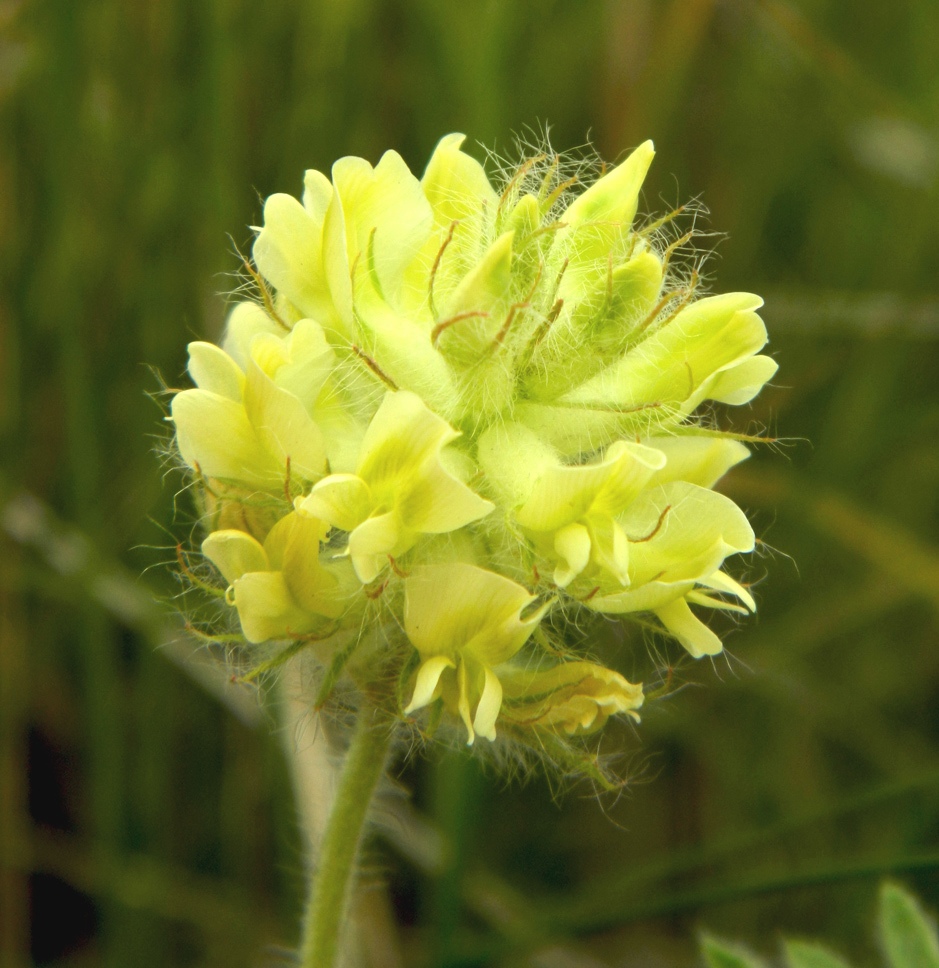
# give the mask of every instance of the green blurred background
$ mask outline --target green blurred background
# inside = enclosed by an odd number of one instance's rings
[[[724,482],[766,543],[749,576],[759,582],[760,615],[727,634],[728,660],[685,662],[676,647],[630,635],[612,659],[625,674],[672,685],[669,697],[649,705],[641,727],[607,734],[602,751],[625,750],[616,767],[634,780],[620,797],[595,797],[588,786],[508,782],[459,753],[414,760],[398,769],[415,811],[395,804],[367,862],[376,883],[371,914],[384,968],[496,964],[573,968],[691,966],[700,925],[773,951],[778,931],[824,936],[862,964],[874,964],[868,926],[879,876],[895,870],[933,906],[939,904],[939,217],[939,11],[934,0],[753,0],[320,0],[1,1],[0,10],[0,966],[226,966],[290,964],[305,871],[282,740],[250,695],[215,678],[155,599],[173,595],[172,546],[191,514],[184,497],[171,535],[177,478],[164,478],[154,449],[166,438],[154,369],[173,387],[183,380],[186,341],[219,336],[228,292],[267,193],[300,190],[303,169],[396,147],[418,173],[440,134],[460,129],[477,145],[511,152],[512,133],[549,124],[556,149],[592,142],[609,161],[651,136],[659,152],[644,194],[649,212],[700,197],[711,211],[714,289],[761,292],[780,375],[753,405],[722,416],[725,425],[791,439],[779,453],[766,448]]]

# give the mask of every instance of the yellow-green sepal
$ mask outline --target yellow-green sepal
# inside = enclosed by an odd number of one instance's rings
[[[626,160],[605,175],[576,199],[563,214],[562,220],[568,227],[564,241],[569,243],[570,261],[574,265],[602,258],[629,234],[638,206],[639,193],[655,153],[653,143],[647,140],[631,153]]]

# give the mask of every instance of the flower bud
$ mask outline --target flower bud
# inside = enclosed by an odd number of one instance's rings
[[[560,664],[543,671],[515,670],[503,673],[501,679],[503,690],[503,719],[519,726],[554,730],[573,735],[593,732],[603,727],[611,715],[625,714],[638,721],[638,710],[643,701],[642,686],[630,683],[618,673],[592,662],[575,661]]]

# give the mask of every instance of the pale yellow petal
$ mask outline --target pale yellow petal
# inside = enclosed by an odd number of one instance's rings
[[[433,702],[437,697],[437,690],[440,678],[445,670],[457,668],[455,662],[447,656],[437,655],[425,660],[419,667],[411,700],[402,712],[409,714]]]
[[[724,557],[735,553],[752,551],[755,540],[752,529],[743,512],[726,496],[686,482],[673,481],[659,487],[647,489],[618,520],[630,540],[630,576],[633,587],[658,577],[665,581],[700,579],[718,569]]]
[[[592,549],[591,556],[594,562],[610,573],[621,585],[629,584],[629,542],[621,526],[609,516],[596,514],[588,517],[589,531]]]
[[[282,340],[287,334],[288,330],[274,319],[257,303],[245,301],[237,304],[229,315],[221,348],[230,355],[237,365],[243,370],[247,367],[252,343],[258,334],[267,334]]]
[[[596,495],[610,472],[610,468],[602,464],[570,466],[559,465],[547,468],[536,483],[528,500],[515,513],[516,521],[523,527],[540,532],[550,532],[581,519],[587,514]]]
[[[656,615],[671,634],[675,636],[688,652],[696,658],[706,655],[714,655],[722,652],[722,644],[718,636],[695,616],[689,607],[685,598],[680,598],[655,610]]]
[[[261,544],[253,537],[242,531],[229,529],[212,532],[202,543],[202,552],[218,569],[229,584],[240,578],[246,573],[266,571],[270,570],[268,558]]]
[[[331,525],[346,531],[352,531],[367,518],[373,507],[371,492],[367,484],[355,474],[332,474],[318,482],[307,496],[298,505],[303,511],[327,522]]]
[[[496,733],[495,724],[502,704],[502,689],[498,676],[487,666],[483,667],[484,682],[482,693],[478,701],[473,721],[473,726],[476,734],[491,741],[496,740]]]
[[[357,575],[362,582],[367,584],[375,579],[388,564],[388,556],[403,553],[407,548],[401,545],[407,543],[396,513],[390,512],[367,520],[353,530],[349,538],[348,550]]]
[[[471,674],[466,661],[462,659],[458,662],[457,675],[458,702],[457,704],[458,712],[466,728],[468,736],[466,745],[473,745],[475,738],[475,734],[472,716],[470,693],[471,683]]]
[[[211,392],[241,403],[245,378],[243,372],[229,355],[216,345],[196,340],[188,345],[189,358],[188,370],[193,380],[200,389]]]
[[[575,466],[558,465],[545,469],[533,488],[530,497],[516,513],[516,519],[521,526],[535,531],[548,532],[585,517],[592,509],[611,514],[619,513],[632,501],[655,470],[665,464],[665,456],[650,448],[628,442],[620,442],[610,447],[606,457],[598,463]]]
[[[697,587],[684,596],[689,605],[694,604],[715,610],[721,610],[733,612],[737,614],[746,615],[750,614],[749,610],[745,607],[724,599],[713,597],[700,590]]]
[[[271,528],[264,540],[264,550],[270,563],[270,569],[274,571],[281,571],[286,550],[293,529],[293,525],[296,514],[291,513],[279,519]]]
[[[517,201],[504,224],[513,229],[520,239],[525,240],[541,227],[541,205],[537,196],[525,192]]]
[[[324,218],[322,246],[322,263],[331,299],[336,311],[336,327],[343,336],[347,336],[354,331],[354,326],[351,272],[352,262],[349,257],[349,244],[342,199],[335,187]]]
[[[733,365],[716,373],[699,388],[692,401],[708,399],[732,405],[741,405],[747,403],[754,398],[777,371],[779,365],[772,358],[764,355],[758,355]]]
[[[549,728],[576,735],[594,731],[602,727],[611,715],[625,714],[638,721],[638,710],[644,701],[642,685],[631,683],[615,671],[587,661],[560,663],[548,669],[518,669],[510,666],[500,668],[499,674],[506,701],[502,710],[502,716],[522,726]]]
[[[444,533],[458,529],[489,514],[495,506],[490,502],[478,496],[468,487],[452,477],[438,465],[431,467],[417,479],[412,487],[403,495],[398,508],[404,526],[411,530],[422,533]]]
[[[678,423],[706,399],[714,397],[736,403],[750,397],[760,380],[769,378],[770,363],[753,363],[749,361],[766,343],[766,328],[756,311],[763,303],[759,296],[738,292],[706,297],[693,302],[628,350],[621,358],[575,388],[550,401],[520,403],[514,416],[562,453],[574,455],[606,446],[617,438],[654,433],[658,426]],[[732,371],[743,366],[736,377]]]
[[[583,524],[573,523],[558,530],[554,538],[554,548],[560,558],[554,574],[555,583],[562,588],[566,586],[585,569],[590,559],[592,543],[590,534]]]
[[[639,252],[626,262],[614,269],[609,278],[610,296],[611,303],[608,316],[609,323],[605,330],[615,321],[624,336],[630,332],[636,322],[642,320],[651,309],[659,296],[663,280],[663,264],[661,259],[654,251],[647,250]]]
[[[628,441],[616,441],[607,450],[601,465],[611,468],[592,504],[592,510],[616,515],[633,502],[654,474],[666,465],[666,457],[662,452],[651,447]]]
[[[313,320],[304,319],[297,321],[288,339],[280,339],[270,336],[260,336],[252,343],[251,356],[265,374],[273,380],[276,385],[299,399],[308,413],[312,416],[318,398],[325,384],[335,367],[335,354],[328,342],[321,326]]]
[[[560,402],[569,407],[584,406],[585,412],[582,417],[588,431],[593,428],[599,441],[605,436],[659,417],[677,419],[690,412],[708,394],[709,378],[746,360],[766,345],[766,328],[755,311],[762,303],[761,297],[746,293],[728,293],[700,299],[681,310],[675,317],[629,351],[618,361],[563,397]],[[624,416],[617,416],[615,410],[628,411]]]
[[[665,454],[667,461],[664,467],[656,471],[648,483],[652,486],[676,480],[683,480],[710,489],[729,469],[751,456],[745,444],[735,440],[700,436],[661,436],[648,439],[647,444]]]
[[[258,334],[252,341],[249,355],[249,359],[254,361],[266,376],[273,378],[281,367],[290,359],[290,336],[284,337],[273,334]],[[249,369],[246,363],[245,370]]]
[[[756,603],[749,591],[744,587],[722,571],[717,571],[712,573],[705,578],[699,579],[699,584],[726,594],[734,595],[746,605],[750,612],[756,612]]]
[[[418,567],[405,582],[405,629],[411,642],[425,656],[440,654],[456,655],[465,652],[486,665],[495,665],[510,658],[522,647],[542,617],[543,609],[525,619],[520,618],[520,612],[535,600],[526,589],[501,575],[465,563],[454,563]]]
[[[291,530],[286,542],[281,566],[286,584],[294,602],[304,611],[334,618],[339,616],[345,606],[339,596],[338,584],[334,576],[320,563],[320,540],[323,530],[321,521],[304,514],[293,514]]]
[[[332,184],[326,175],[314,169],[308,169],[304,176],[304,191],[302,199],[303,206],[317,224],[322,224],[327,209],[332,196]]]
[[[492,383],[503,369],[498,362],[486,359],[503,324],[511,298],[514,230],[501,235],[474,263],[450,295],[440,302],[435,342],[442,355],[452,364],[459,368],[475,367],[488,361],[494,370],[486,375],[487,382]],[[480,376],[472,372],[468,375],[478,393]]]
[[[243,632],[249,642],[255,643],[301,635],[310,632],[321,624],[322,618],[304,611],[297,606],[291,595],[281,572],[251,572],[234,582],[234,603],[237,608]]]
[[[600,220],[631,223],[637,209],[639,191],[654,157],[654,144],[648,139],[632,152],[625,161],[610,171],[573,201],[564,214],[564,221],[573,226]]]
[[[291,476],[309,480],[318,480],[326,470],[325,443],[320,430],[297,397],[279,387],[252,361],[249,365],[245,390],[245,410],[259,438],[277,465],[283,469],[283,477],[287,474],[288,461]]]
[[[347,253],[350,266],[359,258],[365,271],[375,271],[379,291],[388,299],[394,299],[400,286],[404,269],[417,254],[429,234],[433,219],[431,208],[417,179],[397,152],[386,151],[374,169],[361,158],[348,157],[337,160],[332,169],[333,183],[341,198],[345,222]]]
[[[176,395],[171,404],[171,415],[176,428],[177,442],[181,456],[188,466],[199,469],[204,476],[239,482],[252,487],[276,486],[277,481],[282,479],[282,471],[262,445],[241,404],[227,397],[201,390],[186,390]]]
[[[284,194],[274,194],[266,200],[264,208],[264,227],[255,241],[252,254],[260,272],[278,291],[283,293],[304,315],[317,318],[328,298],[322,255],[322,226],[294,197]]]
[[[511,270],[512,264],[514,231],[508,231],[499,236],[481,256],[450,297],[441,307],[441,318],[446,319],[467,311],[489,312],[507,298],[512,281]],[[441,345],[456,334],[465,332],[472,321],[465,325],[455,324],[441,334]],[[486,328],[498,330],[500,320],[485,323]]]
[[[654,610],[668,604],[692,591],[695,584],[693,580],[671,582],[649,581],[637,587],[600,594],[596,594],[584,600],[586,607],[597,612],[607,614],[627,614]]]
[[[416,471],[426,463],[433,460],[441,446],[459,435],[445,421],[432,412],[416,394],[407,391],[387,392],[369,426],[363,441],[358,474],[375,489],[387,486],[396,487],[408,482]]]

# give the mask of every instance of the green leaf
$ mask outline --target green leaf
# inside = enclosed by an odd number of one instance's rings
[[[704,935],[701,941],[701,948],[708,968],[766,968],[766,963],[757,957],[745,947],[720,940],[712,936]]]
[[[788,968],[850,968],[847,962],[828,948],[818,944],[798,941],[785,940],[785,951]]]
[[[883,946],[892,968],[939,968],[939,942],[936,932],[916,898],[897,883],[888,882],[883,885],[880,895],[880,933]]]

